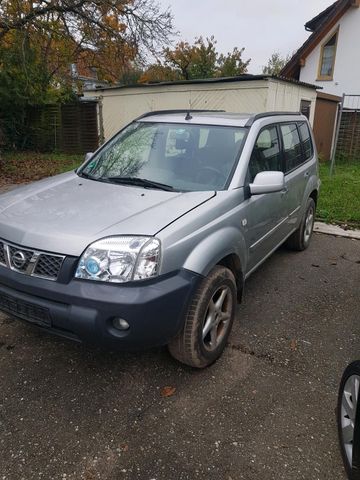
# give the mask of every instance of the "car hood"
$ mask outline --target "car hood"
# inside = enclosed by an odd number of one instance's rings
[[[30,248],[69,255],[79,256],[90,243],[104,237],[114,235],[154,235],[181,216],[213,197],[216,192],[170,192],[111,184],[84,179],[71,172],[25,186],[0,195],[0,238]]]

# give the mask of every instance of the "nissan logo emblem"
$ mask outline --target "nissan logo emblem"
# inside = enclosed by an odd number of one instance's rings
[[[18,269],[22,269],[25,265],[26,261],[26,258],[23,252],[19,251],[16,251],[11,257],[11,261],[14,267]]]

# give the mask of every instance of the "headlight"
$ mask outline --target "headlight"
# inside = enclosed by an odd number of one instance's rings
[[[75,276],[77,278],[106,282],[121,283],[137,280],[147,279],[158,275],[160,258],[160,241],[154,237],[120,236],[118,237],[109,237],[96,242],[89,246],[80,259]]]

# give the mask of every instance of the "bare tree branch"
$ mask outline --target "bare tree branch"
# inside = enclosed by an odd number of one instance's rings
[[[95,33],[103,33],[109,40],[118,41],[127,41],[138,46],[139,51],[146,50],[154,54],[158,53],[159,49],[169,44],[169,36],[173,33],[172,16],[169,10],[162,11],[159,4],[151,0],[98,0],[94,1],[84,0],[43,0],[32,4],[32,8],[28,12],[20,11],[15,15],[6,8],[9,2],[4,0],[0,6],[0,40],[11,31],[31,28],[46,24],[46,16],[52,14],[63,24],[64,28],[74,36],[81,28],[94,29],[93,38],[97,38]],[[94,40],[92,45],[96,47]]]

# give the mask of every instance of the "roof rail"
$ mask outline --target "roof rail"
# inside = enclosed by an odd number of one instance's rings
[[[199,109],[176,109],[172,110],[161,110],[148,112],[143,114],[135,119],[135,121],[151,116],[161,115],[172,114],[177,114],[198,113],[223,113],[226,111],[224,110],[209,110],[203,109],[205,110]]]
[[[269,117],[278,116],[298,116],[303,114],[300,112],[285,112],[276,111],[274,112],[266,112],[258,114],[253,115],[255,116],[250,117],[245,126],[247,127],[251,127],[255,121],[265,118]]]

